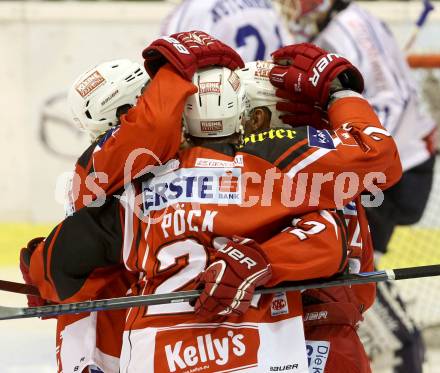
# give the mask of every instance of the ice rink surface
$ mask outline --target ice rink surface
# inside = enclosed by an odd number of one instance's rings
[[[23,319],[4,321],[0,321],[0,373],[56,373],[55,348],[55,320],[42,320],[33,318],[31,319]],[[0,291],[0,305],[5,306],[26,306],[26,300],[25,296]],[[5,267],[0,268],[1,278],[5,280],[18,281],[22,281],[17,268]]]

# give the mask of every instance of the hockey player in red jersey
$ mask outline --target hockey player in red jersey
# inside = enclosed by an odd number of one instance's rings
[[[98,194],[105,195],[105,191],[114,189],[114,178],[122,178],[124,164],[119,161],[127,155],[123,152],[124,142],[136,140],[139,131],[144,130],[141,123],[127,124],[127,112],[137,103],[142,91],[148,83],[149,78],[143,66],[136,62],[122,59],[104,62],[82,73],[73,83],[68,92],[68,103],[75,124],[89,135],[92,143],[79,158],[75,165],[72,181],[67,192],[67,199],[66,214],[69,215],[96,200]],[[154,152],[159,148],[154,140],[146,138],[136,145],[151,148]],[[164,127],[165,135],[172,133],[173,128]],[[113,153],[113,162],[110,167],[108,153]],[[128,141],[126,132],[132,137]],[[142,124],[148,129],[149,123]],[[118,153],[122,153],[122,158],[118,158]],[[113,136],[114,141],[108,141]],[[121,122],[126,123],[121,127]],[[110,174],[111,180],[107,180]],[[116,189],[120,188],[116,184]]]
[[[92,142],[89,147],[77,161],[72,179],[67,192],[66,215],[70,215],[84,206],[93,203],[101,187],[107,189],[108,167],[103,158],[103,153],[108,153],[108,147],[116,147],[105,142],[119,129],[120,119],[135,104],[148,80],[145,69],[137,63],[127,60],[112,60],[100,64],[86,71],[77,78],[69,90],[68,101],[76,125],[88,133]],[[58,316],[56,337],[57,345],[57,363],[59,372],[76,370],[90,372],[117,372],[119,368],[119,358],[122,341],[121,337],[124,326],[125,311],[121,310],[75,315]],[[125,296],[134,279],[132,275],[121,269],[118,275],[104,291],[101,295],[106,298]],[[113,170],[119,170],[116,162],[112,164]],[[122,132],[127,131],[124,125]],[[149,145],[146,138],[145,146]]]
[[[274,162],[278,159],[277,152],[281,151],[284,153],[279,155],[282,157],[285,153],[286,158],[293,154],[289,150],[289,141],[281,141],[275,140],[274,142],[269,140],[279,139],[280,140],[292,140],[298,134],[300,139],[305,137],[305,133],[298,130],[298,131],[294,133],[287,130],[283,130],[283,131],[263,133],[257,138],[250,136],[245,144],[238,153],[243,156],[243,162],[248,161],[251,163],[254,158],[261,159],[266,159],[266,162]],[[149,245],[145,246],[145,241],[149,241],[150,237],[146,237],[143,239],[139,236],[138,229],[143,227],[140,226],[143,224],[145,229],[145,222],[137,221],[136,220],[130,221],[130,219],[124,223],[126,229],[128,229],[125,236],[123,257],[125,263],[128,267],[143,271],[145,269],[141,266],[149,265],[149,257],[150,249],[148,249]],[[214,219],[213,213],[208,214],[208,218],[205,212],[202,220],[201,212],[196,212],[200,210],[194,210],[188,207],[181,206],[175,213],[171,214],[166,214],[161,221],[161,228],[156,225],[150,228],[154,230],[158,230],[157,233],[165,238],[169,238],[172,234],[174,236],[179,235],[178,231],[183,228],[181,224],[179,230],[175,230],[179,227],[173,225],[173,221],[175,222],[177,216],[178,222],[180,218],[179,216],[183,215],[182,218],[184,217],[185,210],[189,209],[187,219],[183,220],[186,222],[183,227],[187,230],[194,232],[199,231],[194,229],[199,227],[203,230],[203,225],[202,221],[206,223],[205,230],[209,237],[209,227],[215,223],[209,219],[215,220]],[[222,164],[232,164],[236,161],[237,165],[241,162],[239,157],[236,159],[231,157],[228,153],[221,153],[215,150],[221,149],[221,145],[215,146],[213,143],[212,147],[207,145],[204,149],[196,149],[199,147],[194,148],[197,155],[197,151],[198,152],[206,156],[212,157],[214,158],[197,157],[199,158],[194,159],[194,155],[187,160],[189,163],[193,162],[196,166],[198,161],[199,163],[200,171],[203,171],[203,167],[200,167],[201,164],[211,163]],[[148,210],[150,217],[151,213],[149,212],[151,209],[153,215],[157,215],[158,208],[162,208],[161,204],[164,202],[163,199],[166,199],[167,195],[163,195],[163,193],[159,193],[159,189],[157,189],[155,184],[149,184],[146,181],[144,192],[144,209]],[[233,166],[231,172],[224,175],[223,176],[214,174],[213,178],[220,176],[217,178],[219,190],[224,193],[228,191],[226,198],[223,202],[229,201],[233,203],[235,197],[237,197],[237,192],[232,191],[228,190],[232,187],[236,188],[238,186],[234,184],[234,168],[238,168]],[[53,245],[54,236],[59,236],[59,232],[69,232],[65,228],[74,221],[80,220],[80,217],[77,215],[72,217],[72,219],[67,219],[64,226],[60,226],[58,230],[54,231],[54,235],[48,239],[46,243],[47,247],[51,247],[46,254],[52,255],[50,254],[53,252],[61,251],[56,249],[53,251],[55,246],[60,247],[57,245]],[[243,231],[246,231],[246,224],[238,221],[231,225],[232,224],[226,221],[219,226],[220,231],[225,230],[230,232],[235,229],[239,233],[243,233]],[[270,217],[270,213],[267,219],[262,219],[266,221],[265,227],[271,232],[270,225],[268,227],[266,223],[275,217],[278,216],[278,220],[284,215],[283,211],[288,211],[283,207],[278,205],[278,208],[275,208]],[[318,273],[322,275],[328,275],[329,273],[325,271],[333,271],[335,270],[335,265],[333,264],[330,268],[324,269],[317,265],[315,269],[318,272],[314,272],[310,270],[313,266],[313,261],[312,259],[311,266],[308,271],[307,270],[309,276],[316,276]],[[219,128],[215,126],[215,123],[205,123],[204,129],[212,135],[212,132]],[[388,158],[384,157],[388,160],[387,164],[394,162],[398,159],[392,149],[388,154]],[[372,141],[378,141],[377,130],[373,130],[369,129],[371,130],[365,132],[368,136],[374,133],[377,134],[369,139]],[[279,271],[273,271],[273,274],[277,274],[278,280],[276,276],[272,275],[273,281],[278,281],[282,280],[282,271],[278,270]],[[315,153],[313,148],[313,144],[318,144],[320,143],[315,143],[311,139],[309,145],[305,147],[310,151],[308,155],[312,155]],[[270,148],[275,142],[279,144],[284,146],[279,149],[271,154],[270,149]],[[368,150],[373,152],[368,155],[372,155],[371,160],[374,160],[376,155],[375,148],[374,143],[371,143],[371,146]],[[295,233],[290,233],[293,235],[299,234],[304,234],[304,227],[292,229],[292,232],[295,231]],[[85,288],[83,285],[82,287],[86,294],[87,292],[88,284],[92,283],[94,279],[90,278],[86,279]],[[216,91],[217,84],[209,84],[205,84],[205,88],[207,89]],[[357,133],[356,131],[352,131],[360,136],[356,139],[359,141],[366,140],[363,144],[368,143],[368,138],[363,139],[362,133]],[[389,146],[392,146],[392,139],[387,139],[387,135],[381,134],[385,136],[382,140]],[[261,142],[263,146],[260,153],[257,152],[255,144]],[[137,251],[136,257],[140,258],[135,260],[130,250],[132,247],[136,247],[135,252]],[[61,296],[64,299],[70,299],[74,295],[68,296],[69,290]],[[276,254],[274,259],[273,257],[272,268],[276,268],[275,263],[277,263],[277,259]],[[186,188],[190,188],[191,190],[192,186],[188,185],[188,180],[195,180],[190,177],[185,180],[187,180],[186,184]],[[289,163],[294,161],[290,159],[283,168],[289,170]],[[210,193],[200,193],[199,198],[207,197],[209,199],[206,195]],[[321,152],[316,155],[320,155],[322,157],[326,156],[328,152]],[[265,206],[261,202],[257,202],[257,207],[260,208]],[[338,152],[334,152],[332,158],[338,159]],[[147,282],[148,287],[153,286],[153,289],[149,290],[159,289],[156,287],[154,287],[154,279],[152,284],[148,285]],[[324,147],[320,147],[315,145],[318,151],[322,149],[328,150]],[[236,206],[233,204],[227,208],[235,210]],[[398,171],[399,167],[391,167],[390,170]],[[359,125],[359,123],[353,123],[356,122],[352,120],[348,123],[355,125]],[[227,184],[223,185],[224,182],[221,182],[222,179],[229,180]],[[299,211],[301,211],[301,208],[306,209],[303,211],[307,211],[306,206],[301,205]],[[184,199],[175,202],[183,203],[188,202]],[[83,220],[87,220],[84,216],[87,216],[87,211],[83,213]],[[99,217],[104,219],[106,214],[102,213]],[[199,121],[199,129],[200,131],[203,127]],[[183,265],[183,268],[187,267],[183,263],[177,266],[180,267]],[[357,160],[356,155],[349,160]],[[60,300],[59,295],[55,295],[55,299]],[[211,81],[201,82],[204,83],[217,83]],[[280,183],[276,183],[277,185],[277,189],[281,187]],[[200,201],[204,202],[209,205],[211,201]],[[248,230],[252,231],[254,229],[251,227],[247,227]],[[395,172],[395,175],[392,177],[398,177],[398,172]],[[132,205],[130,204],[126,204],[126,209]],[[231,146],[225,146],[224,149],[229,149]],[[359,105],[358,107],[359,109],[366,108]],[[335,258],[333,258],[332,263],[336,263]],[[41,288],[42,292],[45,287],[44,284]],[[209,190],[209,183],[205,185]],[[225,206],[219,206],[219,210],[223,208]],[[260,217],[256,220],[260,220],[260,225],[262,217]],[[118,241],[113,244],[119,246]],[[42,254],[40,249],[36,253]],[[199,90],[202,91],[202,86],[199,86]],[[267,209],[262,209],[266,212],[270,211]],[[200,225],[194,223],[198,220]],[[263,237],[265,233],[259,232]],[[229,78],[234,75],[229,73]],[[347,137],[350,137],[350,135],[347,131]],[[158,183],[158,185],[162,185],[163,189],[163,183]],[[131,190],[127,190],[127,194],[129,194]],[[50,291],[49,288],[45,288],[46,291]],[[302,274],[298,273],[297,276],[304,275]],[[163,175],[158,175],[166,177],[167,174]],[[353,149],[355,154],[357,149]],[[251,219],[246,221],[250,222],[253,220]],[[49,297],[53,299],[54,292],[51,297]],[[303,159],[309,159],[308,156]],[[300,166],[307,167],[304,164]],[[129,196],[126,195],[126,198],[129,199]],[[258,236],[258,233],[252,233]],[[222,234],[221,232],[215,233],[218,234]],[[233,81],[235,81],[235,77],[233,77]],[[336,101],[333,105],[337,105]],[[137,228],[132,224],[136,225],[137,223]],[[197,247],[197,245],[193,245],[193,247]],[[160,279],[156,279],[156,281],[160,281]],[[233,86],[230,80],[229,83]],[[168,196],[173,198],[173,195]],[[179,211],[184,211],[180,214]],[[222,191],[223,187],[226,189]],[[173,191],[177,192],[178,189]],[[349,119],[348,117],[343,119]],[[185,156],[182,154],[182,158]],[[361,154],[357,154],[358,157]],[[218,171],[224,171],[223,169]],[[178,185],[174,185],[175,188]],[[127,216],[130,216],[129,212]],[[150,229],[149,225],[147,229]],[[362,99],[357,98],[361,101]],[[267,167],[266,165],[262,168]],[[392,171],[390,174],[393,175]],[[143,252],[144,255],[142,255],[142,250]],[[105,263],[100,262],[104,265]],[[159,179],[155,181],[160,181]],[[195,202],[200,202],[199,200]],[[35,258],[38,258],[38,254],[37,256]],[[34,256],[32,260],[34,261]],[[275,159],[272,158],[275,156]],[[185,167],[182,169],[185,170]],[[150,188],[153,187],[153,190]],[[188,218],[191,216],[191,219]],[[203,234],[200,235],[203,237]],[[368,118],[369,120],[372,118]],[[368,127],[367,129],[372,127]],[[390,142],[386,140],[390,140]],[[204,150],[204,152],[200,151]],[[292,174],[288,175],[292,176]],[[158,178],[152,179],[154,180]],[[258,186],[256,189],[258,190]],[[120,246],[118,249],[120,250]],[[165,252],[169,250],[167,249]],[[270,253],[266,253],[269,255]],[[90,280],[89,282],[86,280]],[[222,81],[226,82],[225,80]],[[182,224],[184,223],[177,223]],[[213,187],[213,185],[210,186]],[[97,218],[97,216],[94,217]],[[314,226],[317,227],[317,225]],[[184,250],[184,248],[181,249]],[[49,285],[49,283],[46,284]]]
[[[166,160],[176,153],[180,144],[181,122],[180,118],[185,98],[195,92],[195,88],[189,80],[191,76],[188,68],[181,64],[181,71],[165,67],[159,72],[159,77],[141,96],[141,89],[145,86],[148,77],[143,67],[128,60],[116,60],[103,63],[85,72],[76,79],[69,92],[68,101],[76,124],[91,135],[92,143],[78,160],[69,191],[66,212],[68,216],[86,205],[104,204],[105,198],[121,188],[126,181],[147,172],[148,168]],[[88,366],[95,371],[101,369],[107,373],[119,371],[119,360],[125,316],[125,311],[96,312],[89,315],[68,315],[59,317],[57,324],[57,362],[59,371],[81,371]],[[232,50],[223,48],[222,43],[217,42],[204,49],[204,55],[192,54],[193,60],[187,63],[195,66],[216,63],[223,63],[232,68],[240,66],[242,60]],[[102,291],[101,296],[111,298],[125,295],[134,279],[127,270],[121,267],[118,272],[112,272],[112,283]],[[155,105],[151,107],[151,97],[157,97],[160,91],[171,92],[161,100],[155,99]],[[140,150],[132,159],[130,166],[126,168],[127,159],[134,148]],[[44,300],[31,297],[31,305],[44,304]],[[26,265],[21,268],[28,283],[30,280],[26,274]],[[37,242],[33,240],[31,247]]]
[[[305,36],[307,40],[333,52],[346,56],[362,73],[365,79],[365,96],[374,108],[384,127],[394,136],[402,162],[403,174],[399,182],[384,193],[384,202],[379,206],[374,206],[366,209],[377,259],[386,251],[396,225],[413,225],[421,219],[428,201],[433,183],[436,154],[436,141],[437,125],[431,116],[424,112],[424,106],[420,101],[419,89],[410,68],[395,36],[386,23],[363,7],[362,3],[349,0],[275,0],[281,4],[284,12],[297,37]],[[392,283],[378,284],[376,303],[367,314],[360,330],[368,353],[378,368],[389,368],[395,373],[419,373],[423,372],[424,352],[424,343],[422,333],[408,312],[404,300]],[[425,249],[416,241],[417,252]]]
[[[319,371],[327,373],[362,372],[371,372],[368,359],[362,344],[356,331],[357,325],[362,318],[362,314],[372,301],[361,301],[355,296],[365,294],[362,287],[351,287],[324,289],[317,291],[307,291],[302,294],[306,343],[310,371]],[[281,121],[285,115],[302,115],[297,112],[293,113],[282,112],[277,109],[277,104],[280,100],[276,95],[275,89],[269,81],[269,73],[275,64],[267,61],[248,62],[245,67],[237,72],[246,91],[250,124],[249,128],[255,131],[266,131],[273,127],[287,126]],[[347,225],[347,240],[349,269],[350,273],[373,271],[373,250],[366,220],[362,205],[357,201],[351,203],[342,209]],[[324,123],[323,114],[315,119]],[[307,109],[306,103],[302,103],[302,110]],[[300,124],[302,121],[296,118]]]

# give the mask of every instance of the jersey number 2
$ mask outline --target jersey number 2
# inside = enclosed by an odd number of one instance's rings
[[[235,40],[237,47],[242,47],[247,45],[247,38],[254,38],[257,43],[257,48],[254,60],[264,60],[266,55],[266,46],[262,37],[259,31],[252,25],[248,24],[239,28],[236,35]],[[274,31],[278,41],[278,46],[274,50],[278,48],[282,47],[282,41],[280,33],[278,26],[275,26]]]
[[[158,265],[157,270],[159,273],[170,269],[176,266],[179,258],[186,258],[186,264],[177,272],[163,282],[154,290],[154,294],[169,293],[180,289],[193,280],[204,270],[208,259],[207,254],[203,246],[194,239],[185,239],[171,243],[160,248],[156,254]],[[195,309],[186,302],[172,304],[157,305],[149,306],[146,313],[147,315],[168,314],[173,313],[190,312]]]

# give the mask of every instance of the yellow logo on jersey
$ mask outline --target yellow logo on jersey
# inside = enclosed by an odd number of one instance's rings
[[[240,147],[244,146],[248,143],[254,143],[261,142],[267,139],[271,140],[276,138],[281,139],[285,138],[292,139],[296,137],[296,130],[278,128],[280,129],[270,129],[270,130],[248,136],[243,139],[243,143]]]

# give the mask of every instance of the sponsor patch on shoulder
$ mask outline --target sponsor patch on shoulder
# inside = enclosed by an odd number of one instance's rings
[[[278,293],[274,294],[272,301],[271,308],[271,316],[277,316],[281,315],[288,314],[289,310],[288,305],[286,294],[285,292],[281,292],[283,293]]]
[[[335,147],[335,146],[331,135],[329,131],[325,130],[319,130],[309,126],[308,129],[308,140],[309,146],[313,147],[317,147],[331,150],[336,148]]]

